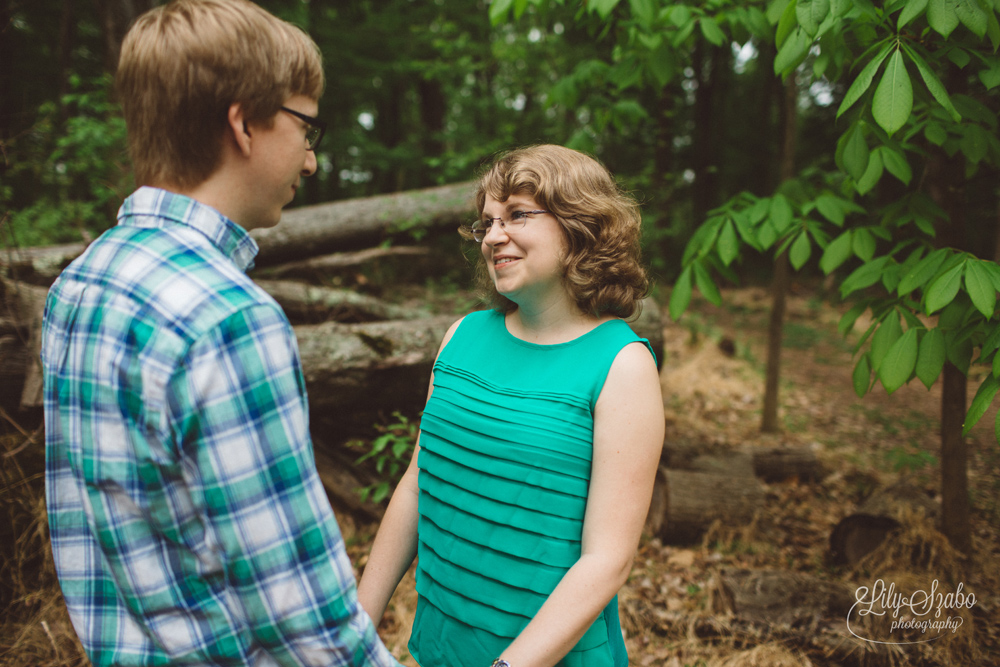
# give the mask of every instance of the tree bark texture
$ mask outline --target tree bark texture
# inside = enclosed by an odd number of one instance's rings
[[[761,427],[762,432],[777,432],[780,428],[778,417],[780,397],[780,370],[784,320],[790,270],[786,251],[779,254],[776,259],[772,287],[772,305],[769,325],[764,404]],[[782,182],[793,178],[795,173],[795,154],[797,143],[797,115],[798,89],[794,72],[788,78],[785,85],[785,101],[783,109],[784,133],[780,174]]]
[[[949,361],[944,365],[941,412],[941,473],[942,515],[941,530],[955,548],[971,557],[972,551],[967,466],[967,446],[962,431],[966,413],[967,377]]]
[[[690,471],[660,467],[658,474],[653,504],[662,507],[662,519],[650,516],[647,524],[665,543],[680,544],[695,542],[715,520],[723,520],[728,526],[749,521],[763,502],[764,494],[757,479],[751,475]]]
[[[256,280],[255,282],[271,295],[279,304],[291,321],[302,323],[319,323],[332,320],[343,323],[351,323],[393,320],[410,320],[428,316],[427,312],[415,309],[408,309],[352,290],[329,288],[294,281]]]
[[[970,505],[968,496],[967,447],[962,431],[967,405],[967,376],[950,361],[945,361],[942,377],[941,429],[941,457],[942,531],[955,548],[967,555],[971,555]],[[949,156],[937,150],[929,160],[927,166],[928,190],[935,202],[945,210],[947,217],[938,232],[938,244],[967,251],[964,163],[961,153]],[[956,85],[962,77],[953,69],[951,78]]]
[[[474,185],[467,182],[458,184],[363,198],[359,198],[288,210],[283,216],[282,222],[274,228],[254,230],[251,234],[261,247],[255,264],[262,266],[343,250],[372,246],[397,233],[416,228],[449,227],[456,228],[476,216],[473,199]]]

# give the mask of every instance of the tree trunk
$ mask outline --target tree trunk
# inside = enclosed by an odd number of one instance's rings
[[[970,507],[968,493],[967,446],[962,431],[965,418],[967,394],[967,376],[949,360],[945,362],[942,378],[941,428],[941,457],[942,531],[956,549],[971,557]],[[935,150],[927,163],[927,182],[929,194],[948,216],[938,232],[938,244],[962,250],[970,250],[966,235],[965,162],[962,152],[948,157],[943,151]],[[948,89],[961,92],[965,89],[964,77],[956,67],[951,69]]]
[[[944,365],[941,412],[941,473],[942,515],[941,530],[955,548],[968,556],[972,554],[967,467],[967,446],[962,431],[966,413],[967,377],[949,361]]]
[[[716,146],[715,99],[723,65],[719,62],[723,57],[719,48],[715,47],[702,38],[697,41],[693,58],[693,66],[698,87],[695,93],[694,112],[696,120],[694,131],[693,164],[695,175],[692,192],[693,198],[693,220],[703,221],[715,203],[718,179],[716,166],[717,154]]]
[[[772,304],[768,335],[768,345],[764,403],[761,427],[762,432],[775,432],[780,430],[778,415],[779,403],[781,353],[786,300],[790,275],[790,268],[786,252],[781,252],[776,259],[772,287]],[[795,153],[797,142],[797,110],[798,90],[794,72],[788,78],[785,85],[784,122],[784,138],[782,146],[781,173],[782,182],[793,178],[795,173]]]

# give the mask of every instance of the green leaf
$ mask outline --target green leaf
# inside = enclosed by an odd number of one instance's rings
[[[960,142],[960,147],[969,164],[975,165],[985,158],[989,147],[990,135],[980,125],[972,123],[964,123],[961,128],[962,138]]]
[[[818,211],[827,219],[838,227],[843,226],[846,216],[846,212],[840,199],[831,195],[824,194],[816,198],[814,202]]]
[[[752,206],[747,211],[751,223],[756,225],[764,220],[769,213],[771,202],[770,198],[761,198],[755,200]]]
[[[959,21],[954,4],[954,0],[929,0],[927,11],[927,18],[929,25],[943,37],[947,39],[955,28],[959,25]]]
[[[863,195],[870,191],[877,183],[880,179],[883,173],[883,165],[880,151],[873,151],[869,160],[868,167],[860,179],[856,182],[855,187],[858,192]]]
[[[876,247],[876,241],[870,230],[862,227],[855,230],[852,247],[855,254],[864,261],[869,261],[873,258]]]
[[[792,71],[805,60],[812,43],[802,28],[796,27],[780,48],[774,60],[774,71],[776,75],[782,76]]]
[[[936,279],[928,288],[925,299],[925,312],[929,315],[951,303],[957,294],[961,284],[961,279],[964,266],[963,261],[947,271]]]
[[[927,0],[909,0],[903,10],[897,22],[897,31],[901,31],[904,26],[925,11],[927,4]]]
[[[797,272],[808,260],[811,254],[811,246],[808,238],[808,234],[803,230],[792,244],[789,251],[789,259],[792,266]]]
[[[992,375],[987,375],[977,391],[968,411],[963,426],[962,433],[964,437],[970,431],[986,412],[990,406],[1000,387],[1000,381]]]
[[[513,4],[513,0],[493,0],[490,4],[488,13],[490,21],[495,26],[505,19],[508,12]]]
[[[873,371],[879,373],[881,363],[894,343],[903,335],[898,313],[894,310],[885,317],[873,336],[870,353],[871,357],[870,361]]]
[[[829,244],[822,255],[819,265],[825,274],[829,274],[837,268],[851,256],[852,244],[852,230],[846,230]]]
[[[692,270],[691,266],[687,266],[681,273],[672,290],[668,308],[670,317],[672,321],[677,322],[690,303],[692,292],[691,276]]]
[[[726,267],[738,256],[739,248],[739,242],[732,220],[727,220],[722,229],[717,241],[716,246],[720,259]]]
[[[732,213],[732,219],[739,234],[743,241],[755,249],[761,250],[752,224],[745,210]]]
[[[838,333],[842,336],[846,337],[848,333],[852,330],[859,316],[866,311],[868,307],[868,303],[864,301],[855,304],[841,317],[838,323]]]
[[[637,19],[643,28],[650,29],[655,21],[656,15],[655,8],[653,0],[629,0],[632,15]]]
[[[887,256],[883,256],[875,259],[862,265],[853,271],[844,281],[841,285],[841,296],[845,297],[857,290],[866,288],[876,283],[881,279],[883,268],[890,258]]]
[[[987,18],[985,13],[975,0],[957,0],[955,4],[955,11],[961,23],[964,25],[979,38],[985,36],[987,29]]]
[[[791,204],[785,196],[777,193],[771,200],[769,212],[770,216],[770,220],[776,231],[780,234],[791,224],[793,217],[793,210]]]
[[[863,397],[868,391],[871,381],[871,368],[867,353],[861,356],[855,366],[852,376],[852,381],[854,389],[858,397]]]
[[[876,56],[865,67],[851,85],[846,94],[842,103],[837,112],[837,119],[858,100],[869,88],[874,78],[879,67],[888,55],[892,49],[892,44],[886,44]]]
[[[784,7],[778,19],[775,34],[775,44],[778,49],[782,47],[790,34],[797,24],[796,9],[796,0],[790,0]],[[769,7],[769,17],[773,15],[773,11],[777,6],[776,2]]]
[[[722,304],[721,294],[711,277],[708,271],[701,262],[694,263],[694,268],[696,283],[700,292],[713,304],[717,306]]]
[[[843,153],[843,161],[845,169],[850,176],[856,181],[860,180],[867,170],[871,155],[867,144],[864,139],[862,130],[860,124],[855,124],[849,132],[850,136],[846,141]]]
[[[716,46],[720,46],[726,43],[727,39],[726,35],[715,21],[715,20],[709,17],[703,17],[699,20],[699,24],[702,33],[706,40]]]
[[[944,86],[936,75],[917,52],[905,44],[903,44],[903,48],[907,55],[917,68],[925,85],[936,101],[946,109],[954,121],[957,122],[961,120],[961,116],[953,104]],[[931,3],[936,0],[930,0]]]
[[[778,239],[778,234],[770,220],[766,220],[757,230],[757,236],[762,250],[767,250]]]
[[[992,317],[995,309],[997,292],[990,277],[989,272],[982,265],[980,260],[970,260],[966,265],[964,277],[967,291],[974,305],[988,321]]]
[[[1000,84],[1000,58],[993,56],[986,60],[986,67],[978,72],[978,77],[987,90],[991,90]]]
[[[620,0],[588,0],[588,8],[597,12],[602,19],[606,19],[620,2]]]
[[[890,395],[909,380],[914,368],[918,353],[917,330],[911,328],[892,344],[881,363],[878,373],[884,387]]]
[[[945,342],[943,333],[939,329],[935,328],[927,331],[920,343],[915,369],[916,375],[928,390],[941,374],[946,358]]]
[[[913,267],[902,279],[897,288],[897,292],[900,296],[904,296],[908,294],[918,287],[922,287],[929,280],[934,277],[937,272],[948,256],[948,251],[945,249],[938,249],[932,252]]]
[[[896,50],[889,61],[880,83],[875,91],[872,108],[873,115],[877,123],[890,136],[901,128],[906,122],[910,115],[913,105],[913,92],[912,85],[903,60],[903,56],[901,50]]]
[[[887,146],[881,146],[882,157],[885,168],[894,176],[907,186],[912,178],[912,171],[906,159],[903,154],[896,150]]]
[[[944,144],[948,137],[947,130],[939,123],[930,122],[925,126],[924,133],[925,138],[931,143],[939,147]]]
[[[649,57],[645,60],[646,71],[650,74],[657,84],[662,87],[667,85],[674,77],[677,73],[676,51],[668,42],[662,42],[659,46],[649,53]]]
[[[796,15],[799,23],[808,35],[813,36],[817,33],[819,26],[829,13],[830,7],[829,0],[799,0],[796,4]]]
[[[668,15],[668,20],[676,27],[680,28],[688,24],[691,19],[691,12],[689,6],[682,4],[673,4],[669,10]]]

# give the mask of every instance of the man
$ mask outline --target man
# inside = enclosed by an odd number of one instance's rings
[[[319,51],[306,34],[245,0],[175,0],[140,17],[124,41],[117,80],[138,188],[123,204],[117,223],[64,271],[49,293],[43,330],[48,513],[55,565],[75,629],[94,665],[363,665],[397,667],[358,602],[353,574],[336,521],[317,475],[309,435],[305,387],[292,327],[276,303],[245,275],[258,249],[248,230],[276,225],[302,179],[316,171],[315,149],[324,128],[314,117],[324,84]]]

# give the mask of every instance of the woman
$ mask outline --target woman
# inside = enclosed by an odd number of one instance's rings
[[[619,189],[606,169],[592,158],[565,148],[548,145],[515,150],[498,158],[480,179],[476,196],[480,217],[464,234],[482,245],[483,271],[495,309],[467,314],[447,331],[436,361],[416,452],[389,505],[359,586],[359,599],[377,625],[398,582],[418,553],[417,586],[419,600],[409,648],[421,667],[455,666],[546,667],[557,664],[585,667],[619,667],[628,663],[618,619],[617,592],[628,576],[648,508],[663,435],[664,417],[655,358],[647,341],[636,336],[622,319],[634,315],[649,284],[639,262],[640,219],[636,203]]]

